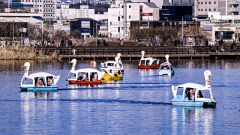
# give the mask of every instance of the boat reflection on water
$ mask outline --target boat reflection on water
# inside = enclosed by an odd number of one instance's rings
[[[120,80],[118,81],[111,81],[105,82],[101,84],[67,84],[67,88],[73,89],[77,88],[75,89],[80,88],[98,88],[113,87],[120,87],[120,85],[122,81]]]
[[[167,83],[165,84],[170,84],[172,80],[172,76],[159,76],[160,82]]]
[[[77,88],[90,88],[97,87],[101,87],[101,84],[68,84],[67,87],[72,89]]]
[[[210,108],[192,107],[187,107],[173,106],[172,111],[172,134],[180,134],[178,133],[185,134],[213,134],[213,117],[215,110],[214,108]]]
[[[57,112],[53,115],[51,115],[51,117],[55,117],[57,118],[53,121],[49,121],[48,118],[48,111],[51,110],[57,110],[59,107],[60,102],[49,102],[48,100],[54,99],[58,99],[60,97],[59,96],[58,92],[54,91],[32,91],[30,92],[22,92],[20,93],[21,99],[21,111],[20,115],[21,117],[21,121],[23,121],[21,126],[23,130],[23,133],[21,134],[29,134],[30,131],[32,131],[34,123],[33,121],[35,121],[39,118],[44,121],[47,121],[51,123],[51,125],[55,125],[61,122],[58,120],[60,120],[58,112]],[[48,128],[41,128],[41,130],[38,130],[38,128],[36,128],[35,131],[36,132],[31,134],[49,134],[49,132]]]
[[[56,91],[54,90],[52,91],[27,91],[29,92],[25,91],[21,91],[21,99],[24,100],[36,98],[49,99],[55,98],[58,95]]]

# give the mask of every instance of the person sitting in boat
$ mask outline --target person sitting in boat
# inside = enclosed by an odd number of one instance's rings
[[[188,88],[190,89],[186,92],[188,93],[186,94],[189,100],[193,100],[194,98],[194,94],[195,96],[194,90],[192,88]]]
[[[203,98],[203,95],[200,89],[198,93],[198,98]]]
[[[79,77],[78,80],[83,81],[87,81],[88,80],[87,73],[84,73],[83,71],[82,76]]]
[[[47,86],[51,86],[52,84],[52,79],[50,78],[46,79],[49,80],[47,82]]]
[[[36,84],[36,87],[40,87],[44,86],[44,82],[42,78],[38,81],[40,82]]]
[[[91,78],[90,76],[91,81],[96,81],[97,79],[97,74],[96,73],[92,73]]]

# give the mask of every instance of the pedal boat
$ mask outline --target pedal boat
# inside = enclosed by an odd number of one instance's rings
[[[160,66],[159,76],[160,75],[166,75],[170,76],[174,75],[174,70],[171,63],[169,61],[169,55],[165,55],[166,61],[167,62],[162,63]]]
[[[138,68],[139,69],[158,69],[159,67],[159,60],[154,58],[149,57],[145,58],[144,59],[145,51],[143,51],[141,52],[142,56],[139,63]]]
[[[124,69],[120,56],[121,56],[121,52],[120,54],[119,52],[115,58],[115,61],[107,61],[103,63],[101,63],[101,68],[107,68],[112,69],[110,68],[120,69],[122,74],[124,74]]]
[[[172,86],[173,99],[172,100],[172,105],[176,106],[180,106],[199,107],[216,107],[216,102],[213,97],[212,90],[210,83],[209,77],[212,76],[213,76],[209,70],[206,70],[204,73],[206,83],[205,86],[200,84],[192,83],[187,83],[180,85],[176,86]],[[192,97],[190,98],[189,99],[188,93],[190,89],[194,90],[194,93]]]
[[[67,80],[69,83],[70,84],[88,85],[95,85],[102,84],[102,81],[100,79],[103,77],[101,76],[105,73],[102,73],[96,69],[92,68],[86,68],[75,70],[76,65],[77,61],[78,60],[74,59],[68,63],[72,63],[72,67],[69,73],[68,72],[68,76]]]
[[[57,84],[58,80],[59,82],[60,75],[56,76],[52,74],[44,72],[40,72],[31,74],[30,75],[28,74],[30,66],[30,63],[28,62],[26,62],[23,67],[25,67],[25,72],[22,78],[20,86],[21,91],[56,91],[58,89]],[[40,86],[38,86],[38,84],[41,79],[43,82],[44,83]],[[51,83],[48,83],[48,79],[52,80],[51,81]]]
[[[123,76],[123,74],[122,74],[120,69],[119,68],[115,68],[111,67],[113,68],[107,67],[109,68],[102,68],[100,69],[102,73],[104,73],[101,79],[103,81],[117,81],[122,80]]]

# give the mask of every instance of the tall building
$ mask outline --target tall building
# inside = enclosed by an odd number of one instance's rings
[[[193,6],[194,4],[194,0],[170,0],[170,5],[175,6]]]
[[[64,20],[68,20],[78,18],[88,18],[95,13],[95,9],[90,9],[88,5],[80,5],[79,7],[75,8],[73,7],[72,9],[70,6],[71,3],[61,3],[59,7],[57,8],[55,13],[55,17],[58,21],[60,19]]]
[[[130,37],[130,22],[133,21],[158,21],[159,19],[159,9],[154,3],[150,2],[145,2],[141,3],[139,2],[135,3],[131,2],[123,2],[125,3],[121,3],[119,7],[113,7],[108,9],[108,31],[109,35],[107,36],[114,38],[125,39]]]
[[[29,9],[30,12],[34,12],[37,13],[42,14],[43,17],[45,21],[50,21],[54,20],[55,16],[56,4],[56,0],[12,0],[12,7],[15,8],[25,9]]]
[[[240,1],[238,0],[196,0],[195,5],[195,16],[197,17],[201,16],[205,16],[205,18],[208,14],[208,12],[220,12],[222,16],[223,15],[239,15],[240,13]]]
[[[225,5],[228,5],[224,7],[227,9],[225,9],[225,13],[227,13],[227,15],[239,15],[240,13],[240,7],[239,9],[240,1],[238,0],[226,0],[228,1],[225,0]],[[224,12],[221,13],[224,15]],[[223,2],[224,4],[224,1]]]
[[[218,9],[219,5],[218,0],[196,0],[195,5],[195,9],[194,14],[195,12],[194,16],[200,18],[207,18],[208,14],[208,12],[218,12]]]
[[[191,13],[192,11],[192,16],[196,15],[195,14],[194,11],[195,13],[195,1],[198,1],[196,0],[163,0],[163,4],[164,8],[169,7],[167,8],[171,8],[172,5],[172,8],[181,8],[183,11],[181,12],[188,12],[188,11],[190,7],[188,6],[191,6],[192,10]],[[185,9],[187,11],[184,11]],[[177,7],[178,6],[180,7]]]
[[[155,4],[155,5],[161,9],[162,9],[163,4],[163,0],[131,0],[131,2],[151,2]]]

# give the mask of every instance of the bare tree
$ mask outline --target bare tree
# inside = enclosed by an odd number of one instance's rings
[[[36,42],[37,44],[41,44],[40,43],[42,40],[42,31],[38,26],[34,25],[28,25],[28,30],[27,28],[28,34],[28,35],[30,42],[33,42],[31,43]]]
[[[67,38],[67,33],[65,31],[61,30],[57,30],[54,35],[52,39],[53,40],[57,42],[57,44],[59,44],[63,41],[64,41],[64,43]]]
[[[74,31],[70,33],[71,37],[73,37],[75,39],[81,39],[81,31]]]
[[[130,30],[131,32],[131,36],[130,38],[134,40],[138,40],[141,39],[146,41],[146,45],[150,45],[151,43],[151,39],[157,37],[159,42],[158,41],[158,45],[173,45],[174,41],[178,39],[179,38],[177,33],[177,29],[172,27],[164,27],[166,28],[160,27],[156,28],[142,29],[138,29],[138,27],[135,27]]]

